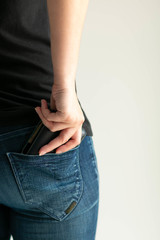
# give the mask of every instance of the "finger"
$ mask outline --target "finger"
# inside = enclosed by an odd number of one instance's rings
[[[50,112],[49,108],[48,110],[48,105],[46,100],[45,99],[41,99],[41,110],[44,117],[46,118]]]
[[[45,99],[42,99],[41,101],[42,113],[43,115],[48,121],[61,122],[65,121],[64,116],[64,114],[58,111],[57,111],[54,113],[48,109],[48,107],[47,103]]]
[[[66,129],[67,129],[72,126],[68,125],[70,124],[60,123],[62,122],[58,123],[52,122],[52,126],[48,129],[51,129],[49,130],[53,132],[60,131]]]
[[[56,149],[56,153],[62,153],[72,149],[80,144],[81,142],[82,131],[78,131],[78,134],[75,135],[74,133],[74,136],[71,138],[73,139],[71,139],[65,144]]]
[[[45,126],[50,129],[51,128],[52,128],[53,123],[47,120],[43,115],[40,107],[36,107],[35,109],[40,118]]]
[[[47,144],[40,148],[39,153],[39,155],[42,155],[55,149],[63,144],[64,144],[73,136],[75,132],[75,128],[68,128],[70,129],[65,129],[60,132],[60,133],[56,138],[52,140]]]
[[[78,145],[79,145],[79,144],[76,139],[72,140],[73,139],[70,140],[65,144],[64,145],[59,147],[56,151],[56,154],[62,153],[68,151],[72,149]]]
[[[42,108],[40,107],[36,107],[36,110],[43,123],[49,130],[53,132],[60,131],[64,129],[69,128],[70,126],[69,124],[61,123],[62,122],[58,123],[57,123],[49,121],[46,119],[45,118],[42,113]]]

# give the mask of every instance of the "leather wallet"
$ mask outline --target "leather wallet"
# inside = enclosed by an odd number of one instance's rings
[[[27,141],[27,142],[23,148],[22,149],[21,153],[33,155],[39,155],[39,151],[41,147],[47,144],[52,140],[58,136],[60,132],[60,131],[53,132],[45,126],[41,120],[40,120],[33,131],[33,132]],[[83,124],[82,127],[82,131],[81,142],[83,139],[87,134],[86,135],[86,131],[83,127]],[[48,153],[55,153],[56,151],[56,149],[53,150]]]

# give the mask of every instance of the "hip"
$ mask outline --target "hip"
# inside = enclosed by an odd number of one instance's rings
[[[86,135],[78,146],[66,152],[58,154],[54,153],[48,153],[43,156],[23,154],[20,151],[33,131],[36,125],[22,125],[20,126],[9,126],[5,128],[0,127],[0,154],[1,158],[0,181],[0,187],[1,191],[0,198],[0,203],[1,203],[15,209],[18,212],[28,214],[32,213],[35,216],[40,216],[44,219],[49,219],[61,221],[81,214],[99,202],[99,174],[96,154],[93,139],[93,137]]]

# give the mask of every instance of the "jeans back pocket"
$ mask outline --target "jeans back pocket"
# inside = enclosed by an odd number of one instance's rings
[[[80,199],[83,191],[83,181],[79,161],[79,150],[80,144],[78,146],[66,152],[57,154],[55,153],[47,153],[41,156],[37,155],[29,155],[21,153],[15,152],[7,152],[6,154],[9,160],[15,178],[19,189],[25,203],[30,204],[55,219],[61,221],[64,219],[74,210]]]

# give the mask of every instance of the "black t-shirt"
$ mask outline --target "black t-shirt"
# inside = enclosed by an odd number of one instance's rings
[[[34,108],[41,105],[41,99],[44,98],[48,102],[48,106],[50,109],[50,101],[51,89],[54,82],[54,67],[52,64],[50,38],[50,33],[48,12],[46,0],[12,0],[14,1],[6,0],[0,2],[0,126],[30,124],[36,124],[40,119]],[[87,132],[87,135],[93,136],[91,125],[80,103],[85,119],[83,125]]]

